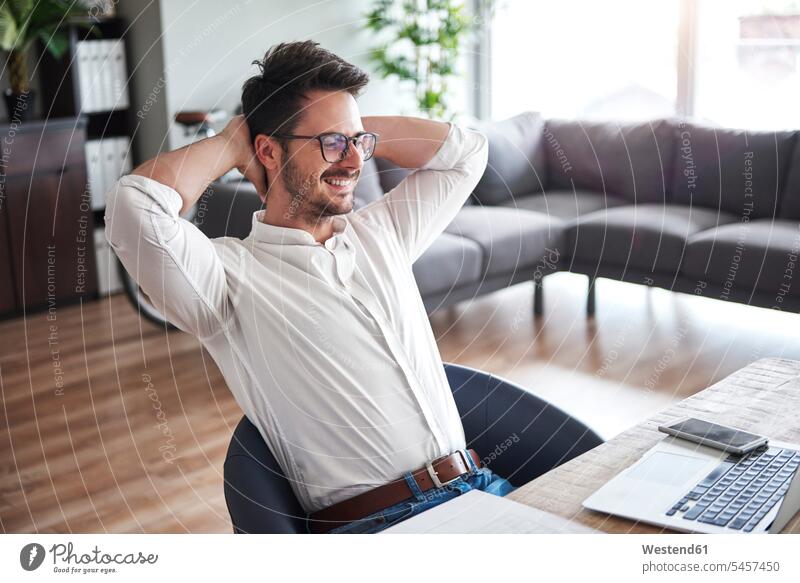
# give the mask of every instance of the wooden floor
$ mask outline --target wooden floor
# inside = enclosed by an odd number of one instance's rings
[[[0,423],[0,529],[4,532],[76,533],[81,532],[231,532],[223,495],[222,464],[230,436],[241,415],[214,363],[193,338],[181,333],[168,333],[140,320],[121,295],[87,305],[56,308],[54,320],[45,313],[0,323],[0,387],[3,396]],[[692,394],[758,358],[772,356],[800,359],[800,316],[781,313],[603,280],[598,283],[598,316],[587,320],[584,314],[586,279],[566,272],[546,279],[545,317],[532,318],[531,284],[523,284],[458,307],[439,310],[431,319],[444,360],[473,366],[516,380],[584,420],[609,437],[676,400]]]

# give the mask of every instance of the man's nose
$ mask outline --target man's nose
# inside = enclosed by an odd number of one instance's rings
[[[356,170],[360,170],[363,166],[363,160],[360,153],[352,141],[348,141],[347,147],[344,158],[339,162],[344,166]]]

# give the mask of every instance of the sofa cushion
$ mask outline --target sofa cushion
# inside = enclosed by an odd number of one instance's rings
[[[431,245],[417,260],[413,265],[413,270],[421,295],[424,297],[430,294],[439,293],[464,285],[475,284],[480,280],[482,268],[482,251],[478,244],[468,239],[444,233],[433,241]]]
[[[792,153],[787,171],[787,180],[781,196],[779,215],[781,218],[794,219],[800,219],[800,132],[795,132],[794,140],[794,144],[792,148]]]
[[[552,251],[559,249],[562,240],[563,224],[559,219],[539,213],[502,207],[492,207],[475,205],[462,209],[452,223],[447,227],[446,232],[465,237],[475,242],[481,247],[483,254],[483,273],[486,277],[514,273],[520,269],[535,265],[545,256],[552,257]]]
[[[408,176],[413,172],[413,169],[403,168],[385,159],[379,158],[373,158],[377,167],[380,182],[383,192],[387,193],[394,188]]]
[[[686,276],[722,285],[747,289],[775,295],[775,307],[779,307],[785,295],[800,296],[800,284],[794,280],[800,272],[798,257],[800,253],[800,220],[761,219],[747,222],[739,221],[697,233],[689,238],[682,269]]]
[[[492,122],[478,122],[474,127],[487,137],[489,146],[487,167],[473,194],[476,200],[483,204],[493,205],[502,203],[512,198],[541,191],[546,171],[545,155],[542,146],[542,133],[544,126],[544,121],[538,113],[526,112],[504,120]]]
[[[718,209],[750,218],[775,216],[778,197],[783,185],[794,139],[793,132],[753,132],[741,130],[713,128],[689,123],[676,124],[677,153],[672,187],[674,203]]]
[[[381,184],[377,166],[374,157],[364,162],[354,193],[354,208],[358,209],[382,197],[384,194]]]
[[[669,187],[671,182],[675,135],[672,124],[667,120],[623,124],[577,121],[547,120],[543,137],[543,146],[547,156],[548,188],[566,190],[579,189],[592,190],[623,198],[630,202],[658,202],[669,201]]]
[[[600,192],[581,190],[572,191],[556,190],[550,190],[546,192],[514,198],[502,204],[504,206],[538,212],[570,222],[576,222],[579,216],[602,209],[626,204],[623,198],[607,196]]]
[[[576,262],[592,265],[600,263],[618,265],[649,272],[676,273],[680,266],[688,237],[717,225],[736,221],[735,216],[708,209],[675,205],[642,204],[621,206],[584,215],[575,224],[567,226],[565,248]]]

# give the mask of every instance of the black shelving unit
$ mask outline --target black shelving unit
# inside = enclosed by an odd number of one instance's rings
[[[133,115],[129,107],[107,111],[89,112],[82,111],[81,81],[77,58],[78,42],[83,41],[117,39],[122,39],[125,55],[129,54],[125,36],[126,22],[118,17],[102,18],[87,18],[72,21],[68,28],[69,40],[69,50],[59,59],[55,59],[40,45],[42,56],[39,74],[41,93],[41,116],[46,119],[81,116],[86,119],[87,141],[106,138],[125,137],[130,141],[133,134]],[[104,224],[103,209],[94,212],[95,224],[100,227]],[[130,72],[126,71],[126,83],[130,95]]]

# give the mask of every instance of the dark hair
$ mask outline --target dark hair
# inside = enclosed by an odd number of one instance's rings
[[[253,140],[257,134],[267,134],[274,132],[291,133],[300,121],[301,113],[307,92],[314,90],[347,91],[356,98],[370,79],[365,72],[311,41],[303,41],[277,44],[269,49],[262,60],[253,61],[260,69],[260,73],[250,78],[244,83],[242,93],[242,108]],[[286,144],[279,140],[285,149]]]

